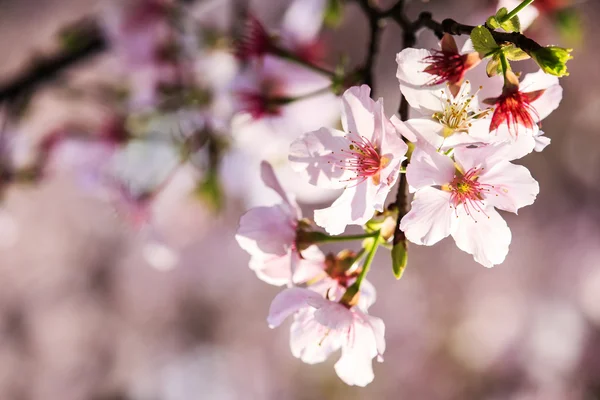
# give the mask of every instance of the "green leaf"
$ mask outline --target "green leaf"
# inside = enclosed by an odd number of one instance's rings
[[[394,276],[399,280],[402,276],[404,271],[407,265],[408,257],[408,249],[406,240],[403,240],[398,243],[394,245],[391,253],[392,257],[392,264]]]
[[[542,47],[537,50],[531,52],[532,57],[544,72],[560,77],[569,75],[566,66],[567,61],[573,58],[570,53],[574,50],[553,46],[546,47]]]
[[[502,29],[507,32],[520,32],[521,27],[519,19],[517,15],[514,16],[507,21],[506,18],[508,14],[508,10],[504,7],[499,9],[495,16],[492,16],[487,19],[486,24],[489,28],[494,29]]]
[[[490,31],[486,27],[482,26],[478,26],[473,29],[470,36],[474,47],[477,52],[480,53],[481,57],[484,58],[492,54],[497,51],[499,47],[495,41]]]
[[[526,52],[512,44],[511,45],[503,47],[503,51],[509,61],[520,61],[525,60],[530,58],[530,57]]]
[[[520,32],[521,28],[519,17],[516,14],[515,16],[511,18],[511,19],[500,24],[502,29],[506,31],[507,32]]]
[[[492,29],[499,29],[500,27],[500,25],[496,19],[495,16],[491,16],[487,19],[486,24],[487,26]]]
[[[340,23],[342,19],[343,15],[343,6],[341,0],[327,0],[327,3],[324,14],[324,22],[326,26],[332,28],[337,27]]]

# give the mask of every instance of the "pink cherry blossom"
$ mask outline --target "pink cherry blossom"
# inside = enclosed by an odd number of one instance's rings
[[[420,86],[424,85],[431,86],[442,84],[447,82],[451,84],[456,84],[460,86],[467,71],[478,65],[481,60],[476,52],[466,52],[464,47],[460,53],[452,35],[445,34],[440,42],[440,50],[430,50],[410,48],[405,49],[396,55],[396,60],[398,64],[397,77],[400,81],[400,85],[416,86]]]
[[[495,106],[490,127],[490,132],[497,131],[501,128],[506,129],[514,137],[524,134],[535,135],[538,129],[537,124],[557,108],[562,98],[562,88],[559,84],[558,77],[547,74],[540,70],[535,73],[527,74],[520,84],[514,74],[508,71],[509,80],[500,97],[485,99],[483,103]]]
[[[335,193],[329,194],[309,184],[290,168],[287,158],[290,143],[303,133],[317,129],[323,126],[334,126],[340,119],[340,99],[328,89],[331,83],[329,78],[292,62],[266,55],[259,63],[253,63],[243,70],[233,84],[233,96],[238,100],[237,111],[232,120],[231,132],[233,137],[231,149],[225,157],[222,177],[224,184],[228,191],[244,196],[253,204],[263,204],[259,200],[265,197],[264,190],[256,190],[262,186],[257,172],[261,161],[266,160],[274,166],[278,174],[285,189],[296,195],[303,201],[312,202],[330,200]]]
[[[275,191],[280,196],[282,203],[267,207],[258,207],[251,209],[242,216],[236,238],[239,245],[251,255],[250,266],[261,280],[274,285],[284,285],[293,282],[300,283],[311,279],[323,272],[325,256],[314,245],[300,252],[297,247],[297,230],[301,214],[300,210],[293,197],[284,191],[276,177],[270,164],[263,162],[261,166],[262,178],[265,185]]]
[[[327,299],[312,290],[300,288],[288,288],[277,295],[271,305],[268,318],[269,327],[278,327],[288,316],[295,315],[291,329],[290,346],[294,356],[309,364],[324,362],[331,353],[341,348],[342,354],[334,368],[339,377],[348,385],[367,386],[374,378],[371,360],[377,356],[379,361],[385,350],[384,332],[386,327],[381,319],[368,315],[356,306],[349,308],[339,303]]]
[[[304,134],[291,144],[289,159],[293,168],[305,175],[311,184],[321,187],[335,189],[344,188],[342,195],[328,208],[315,211],[315,222],[326,229],[331,234],[341,234],[348,224],[362,225],[368,221],[376,210],[382,211],[386,197],[397,179],[400,166],[405,157],[407,146],[401,139],[388,119],[384,115],[382,98],[376,102],[369,97],[370,88],[364,85],[348,89],[343,96],[342,124],[344,132],[331,128],[325,128]]]
[[[175,38],[175,32],[169,20],[173,5],[172,0],[134,0],[130,1],[111,4],[104,13],[103,27],[112,45],[120,57],[124,60],[132,91],[131,104],[136,107],[145,107],[153,105],[157,102],[157,92],[160,86],[166,84],[174,84],[179,77],[179,68],[173,60],[169,59],[167,50],[172,44]]]
[[[401,220],[401,228],[411,242],[422,245],[432,245],[451,234],[461,250],[473,255],[476,261],[487,267],[503,262],[511,240],[511,233],[506,223],[494,208],[517,213],[519,208],[533,203],[539,191],[539,186],[525,167],[513,164],[507,161],[507,156],[512,151],[509,145],[496,144],[474,148],[462,147],[455,149],[454,159],[439,153],[428,145],[418,146],[412,154],[411,162],[407,168],[407,178],[411,191],[416,193],[412,203],[412,210]]]

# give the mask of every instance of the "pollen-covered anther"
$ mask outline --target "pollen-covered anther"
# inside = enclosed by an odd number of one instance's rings
[[[463,85],[457,95],[452,97],[448,96],[444,90],[441,90],[441,99],[443,111],[434,113],[432,117],[445,127],[444,135],[446,137],[458,132],[467,132],[472,125],[472,121],[478,119],[485,117],[490,111],[489,109],[474,111],[472,108],[472,103],[477,94],[468,94],[468,85]]]
[[[450,192],[450,206],[456,209],[460,204],[464,207],[466,214],[470,216],[477,222],[473,216],[473,213],[482,213],[487,216],[484,210],[484,204],[485,196],[495,188],[491,185],[485,184],[479,182],[479,176],[484,168],[473,168],[463,174],[458,169],[452,182],[442,187],[442,190]],[[456,215],[458,216],[458,211]]]
[[[389,162],[389,158],[381,156],[371,141],[362,135],[359,139],[351,140],[348,149],[340,149],[340,152],[344,153],[343,159],[338,160],[333,164],[343,170],[351,171],[356,175],[347,181],[352,181],[357,180],[359,184],[371,176],[377,183],[379,179],[379,173]]]

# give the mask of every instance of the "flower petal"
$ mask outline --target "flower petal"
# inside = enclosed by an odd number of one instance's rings
[[[294,243],[296,235],[294,219],[296,217],[290,215],[287,207],[280,205],[268,207],[257,207],[249,210],[241,217],[238,231],[236,235],[236,239],[242,248],[252,255],[266,255],[270,254],[284,256]]]
[[[316,131],[305,133],[291,144],[289,154],[289,158],[290,164],[295,171],[300,172],[306,176],[309,182],[313,185],[325,188],[336,189],[347,187],[349,179],[354,177],[354,173],[346,169],[340,167],[340,165],[345,165],[346,154],[344,153],[352,143],[345,137],[345,133],[331,128],[322,128]]]
[[[372,218],[375,210],[374,203],[376,192],[376,186],[371,183],[371,177],[357,185],[346,188],[342,194],[330,207],[314,211],[314,220],[316,224],[322,227],[331,235],[337,235],[343,233],[347,225],[362,225]]]
[[[425,49],[408,48],[403,50],[396,55],[396,60],[398,67],[396,76],[401,84],[413,86],[422,86],[427,84],[433,76],[423,71],[427,65],[423,60],[433,54]]]
[[[459,207],[456,228],[452,234],[458,248],[472,255],[477,262],[489,268],[494,266],[503,262],[507,254],[512,235],[505,221],[496,210],[491,207],[485,210],[485,215],[478,213],[477,216],[467,215],[463,207]]]
[[[540,130],[539,130],[537,136],[536,134],[534,138],[535,142],[535,148],[534,148],[536,152],[540,152],[544,150],[551,142],[551,139],[546,136],[544,136],[544,132]]]
[[[541,96],[530,104],[536,109],[538,120],[542,120],[558,107],[562,98],[563,90],[559,83],[559,77],[544,73],[541,69],[537,72],[527,74],[519,86],[519,91],[526,93],[544,90]]]
[[[261,161],[261,178],[264,184],[268,187],[275,191],[281,197],[283,201],[289,205],[293,210],[298,211],[297,216],[299,220],[301,217],[300,211],[297,204],[293,198],[285,191],[279,182],[276,176],[271,164],[265,161]]]
[[[371,324],[367,322],[364,316],[360,318],[357,316],[351,330],[348,333],[348,340],[346,345],[342,346],[342,355],[334,367],[337,374],[346,384],[364,387],[374,379],[372,364],[372,360],[378,353],[377,349],[383,338],[377,339],[374,332]],[[378,329],[378,333],[382,333],[380,324],[376,323]]]
[[[339,338],[334,335],[329,334],[329,330],[314,319],[314,309],[303,309],[295,315],[294,320],[290,330],[290,347],[293,355],[308,364],[313,364],[325,361],[331,353],[337,350],[341,345]]]
[[[372,140],[375,129],[375,111],[376,103],[370,97],[370,87],[366,85],[352,87],[345,91],[342,97],[342,124],[344,131],[359,136],[363,136],[369,140]]]
[[[273,300],[270,306],[269,313],[267,320],[270,327],[273,328],[278,326],[288,317],[301,309],[309,306],[309,302],[319,304],[323,304],[329,302],[318,294],[305,288],[291,287],[293,288],[288,288],[279,293]]]
[[[408,240],[416,244],[429,246],[434,244],[446,237],[453,231],[455,218],[454,209],[450,205],[450,193],[429,187],[425,187],[417,192],[411,204],[411,209],[408,214],[402,218],[400,228],[405,234]]]
[[[286,255],[282,256],[272,255],[262,256],[252,256],[249,263],[250,269],[254,271],[259,279],[271,285],[278,286],[289,285],[292,281],[292,264],[294,253],[290,250]]]
[[[503,161],[484,171],[479,178],[480,182],[493,187],[490,192],[486,194],[486,200],[490,205],[503,210],[517,213],[518,209],[525,206],[533,204],[539,191],[539,184],[531,175],[528,169],[523,166],[513,164],[507,161]]]
[[[411,161],[407,168],[406,174],[408,182],[413,192],[419,189],[431,186],[437,185],[441,186],[449,183],[454,179],[455,167],[453,161],[448,157],[442,154],[438,153],[434,149],[427,145],[423,145],[415,148],[411,157]]]

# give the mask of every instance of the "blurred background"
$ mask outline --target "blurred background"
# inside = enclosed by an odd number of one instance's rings
[[[175,6],[165,1],[43,0],[0,0],[0,97],[3,128],[0,142],[0,400],[58,399],[65,400],[393,399],[582,400],[600,399],[600,165],[598,127],[600,123],[600,24],[600,3],[594,0],[536,0],[539,15],[526,33],[542,43],[574,48],[561,106],[541,126],[553,143],[544,151],[521,159],[541,185],[536,203],[515,215],[505,215],[514,237],[505,263],[486,270],[447,239],[431,248],[411,246],[408,268],[400,282],[393,278],[388,251],[378,252],[370,277],[379,292],[371,313],[385,320],[387,345],[384,363],[374,363],[375,381],[366,388],[346,387],[333,372],[336,355],[323,364],[308,366],[290,355],[288,325],[271,331],[265,321],[270,302],[280,289],[259,281],[248,267],[249,256],[234,241],[238,218],[248,207],[272,201],[268,191],[257,178],[260,159],[273,161],[284,184],[297,192],[306,216],[327,205],[337,194],[318,192],[297,181],[285,164],[287,144],[310,124],[338,123],[338,99],[331,95],[313,106],[300,107],[289,137],[269,136],[264,124],[249,126],[229,94],[243,74],[232,52],[230,36],[242,27],[240,13],[249,10],[270,30],[297,32],[311,21],[293,24],[288,0],[239,2],[198,0]],[[322,29],[317,49],[323,64],[332,68],[344,57],[348,71],[364,62],[369,25],[355,2],[347,2],[339,25]],[[385,28],[375,66],[375,94],[384,98],[389,117],[398,109],[395,54],[401,49],[401,30],[392,22]],[[450,17],[464,23],[479,24],[495,11],[498,2],[479,0],[407,1],[407,13],[412,19],[426,9],[438,20]],[[436,38],[425,30],[418,35],[419,47],[436,48]],[[177,46],[163,46],[165,38],[177,38]],[[532,62],[521,62],[522,70],[534,71]],[[157,61],[155,43],[160,42],[162,57]],[[48,73],[57,66],[61,74]]]

